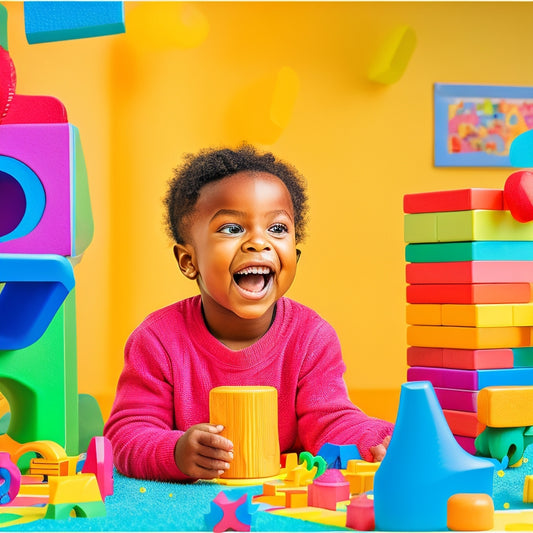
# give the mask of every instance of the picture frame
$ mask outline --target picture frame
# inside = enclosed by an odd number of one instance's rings
[[[434,166],[453,166],[510,167],[509,149],[514,138],[528,130],[533,128],[533,87],[484,85],[465,85],[434,83]]]

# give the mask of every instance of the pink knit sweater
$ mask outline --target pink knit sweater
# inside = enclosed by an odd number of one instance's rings
[[[356,444],[363,458],[373,460],[368,448],[382,442],[384,437],[392,433],[392,424],[368,416],[350,402],[342,375],[345,370],[338,339],[332,327],[312,310],[285,297],[278,301],[275,319],[267,333],[253,345],[242,350],[232,351],[210,334],[203,320],[200,295],[155,311],[132,333],[125,347],[125,364],[118,383],[116,398],[104,433],[112,442],[116,467],[120,472],[133,477],[162,480],[184,480],[189,478],[178,470],[174,460],[174,445],[186,429],[195,424],[209,422],[209,390],[224,385],[270,385],[278,390],[280,448],[282,452],[303,448],[315,454],[324,443]]]

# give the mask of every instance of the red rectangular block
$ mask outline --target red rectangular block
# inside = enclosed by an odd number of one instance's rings
[[[430,367],[469,370],[498,369],[513,368],[514,364],[514,357],[512,349],[505,348],[499,349],[460,349],[410,346],[407,350],[407,362],[409,366]]]
[[[533,261],[467,261],[465,262],[427,263],[410,263],[406,265],[406,281],[410,284],[456,284],[479,283],[507,283],[511,282],[528,283],[533,282]]]
[[[484,430],[486,426],[478,421],[477,417],[477,413],[443,409],[444,415],[453,434],[466,437],[476,437]]]
[[[403,202],[404,213],[416,213],[439,212],[473,210],[477,209],[492,210],[501,210],[504,208],[503,197],[503,191],[498,189],[471,188],[469,189],[451,190],[409,194],[404,195]]]
[[[407,363],[409,366],[430,367],[443,367],[443,348],[434,348],[411,346],[407,348]]]
[[[415,284],[407,286],[406,294],[408,303],[477,304],[520,303],[527,303],[531,301],[531,283],[466,283],[464,284]]]
[[[434,389],[442,409],[471,412],[477,413],[477,401],[478,391],[472,391],[456,389],[442,388],[436,387]]]

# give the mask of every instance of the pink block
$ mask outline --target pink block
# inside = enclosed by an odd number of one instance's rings
[[[477,412],[477,399],[478,391],[471,391],[458,389],[454,389],[435,387],[434,389],[442,409],[446,409],[471,412]]]
[[[374,503],[372,499],[368,498],[366,494],[362,494],[351,499],[350,503],[347,507],[346,512],[346,527],[360,531],[373,531],[375,527]]]
[[[111,442],[106,437],[100,436],[96,436],[91,439],[88,447],[86,460],[82,469],[82,473],[91,473],[95,474],[103,501],[107,496],[112,495],[114,490],[113,475],[113,455]]]
[[[348,482],[340,471],[336,469],[328,469],[320,476],[314,479],[313,483],[308,486],[308,506],[317,507],[332,510],[336,510],[336,506],[338,502],[345,501],[350,499],[350,486]]]
[[[0,154],[20,161],[32,169],[41,181],[46,195],[46,205],[40,221],[31,232],[17,239],[0,242],[0,253],[48,253],[66,256],[72,255],[72,238],[71,171],[70,155],[71,149],[71,125],[67,123],[61,124],[23,124],[3,125],[0,129]]]
[[[476,449],[474,443],[475,442],[475,438],[471,437],[466,437],[457,435],[453,435],[458,443],[464,450],[473,455],[477,454],[476,453]]]
[[[443,366],[447,368],[452,368],[470,370],[495,369],[513,368],[513,351],[509,348],[501,349],[475,349],[471,350],[465,349],[443,349]]]

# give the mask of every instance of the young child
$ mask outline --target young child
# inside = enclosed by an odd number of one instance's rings
[[[209,424],[209,390],[222,385],[270,385],[278,390],[280,452],[307,450],[315,455],[324,443],[356,444],[364,460],[379,461],[384,457],[394,425],[368,416],[350,402],[343,377],[345,370],[338,338],[332,327],[312,310],[284,296],[294,280],[299,253],[295,245],[304,238],[307,201],[303,180],[295,169],[268,153],[261,154],[248,144],[236,149],[209,150],[188,156],[171,181],[165,201],[169,233],[173,237],[176,261],[183,275],[197,282],[200,294],[154,312],[132,333],[125,346],[125,361],[112,411],[105,427],[105,434],[112,442],[116,466],[123,474],[140,478],[163,480],[211,479],[224,473],[232,459],[232,443],[219,434],[224,428]]]

